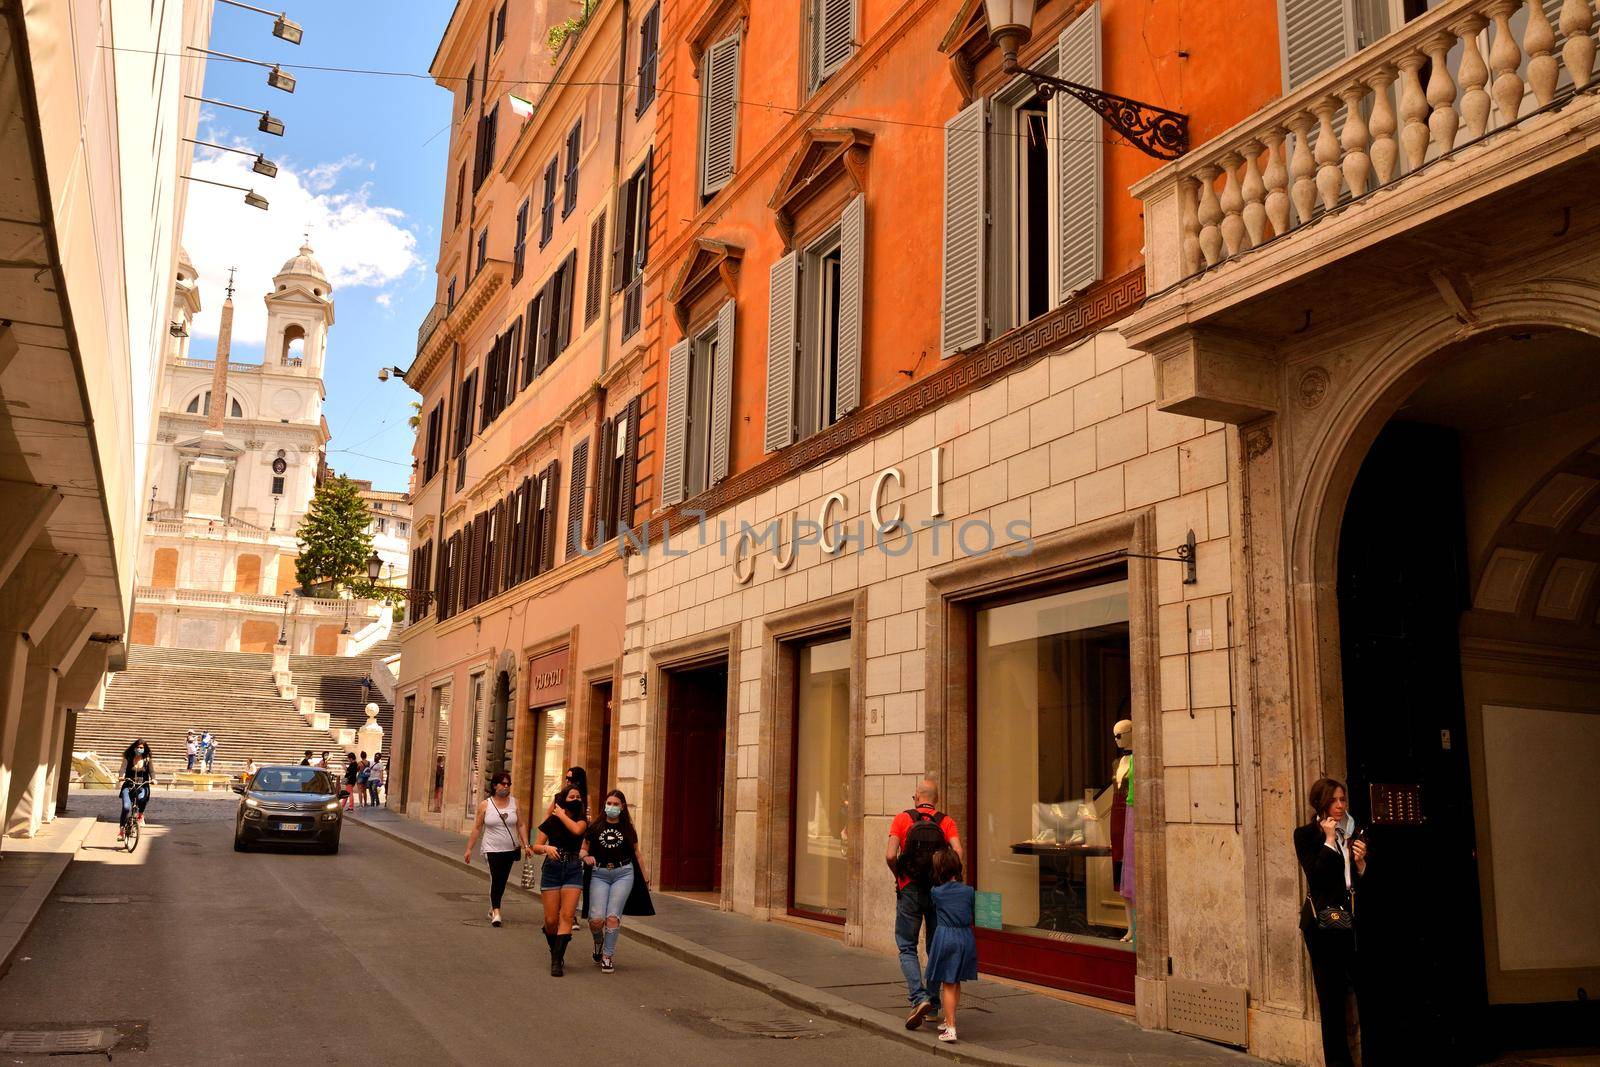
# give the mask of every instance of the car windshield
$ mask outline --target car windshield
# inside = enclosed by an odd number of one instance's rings
[[[306,767],[270,767],[259,770],[252,780],[251,787],[254,791],[283,793],[332,794],[334,789],[330,776],[324,770]]]

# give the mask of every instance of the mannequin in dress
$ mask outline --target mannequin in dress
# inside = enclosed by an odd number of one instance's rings
[[[1133,725],[1131,720],[1123,719],[1114,724],[1113,735],[1121,754],[1116,763],[1113,776],[1112,842],[1114,867],[1118,890],[1126,903],[1128,929],[1122,940],[1133,941],[1135,934],[1135,907],[1134,896],[1135,868],[1134,821],[1130,810],[1134,803],[1132,748],[1133,744]]]

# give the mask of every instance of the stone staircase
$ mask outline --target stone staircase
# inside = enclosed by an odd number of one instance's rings
[[[361,682],[371,669],[371,657],[290,657],[297,701],[282,697],[272,674],[273,656],[268,653],[230,653],[136,645],[129,648],[127,669],[109,678],[103,711],[87,711],[79,715],[74,749],[93,750],[109,760],[118,756],[135,736],[145,737],[155,754],[162,777],[184,768],[186,731],[211,729],[218,739],[217,771],[235,772],[251,756],[259,762],[299,762],[305,750],[336,750],[339,729],[358,730],[365,722]],[[315,698],[315,710],[328,716],[328,730],[314,729],[297,707],[306,698]],[[368,699],[378,704],[385,738],[391,737],[393,708],[375,689]]]

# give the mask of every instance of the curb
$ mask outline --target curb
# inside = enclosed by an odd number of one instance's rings
[[[93,817],[67,815],[57,821],[76,820],[78,824],[63,840],[65,847],[46,853],[50,858],[45,868],[29,885],[5,913],[0,915],[0,979],[8,974],[20,945],[34,924],[43,906],[52,894],[98,820]]]
[[[758,967],[634,919],[627,924],[627,936],[676,959],[717,976],[765,994],[789,1006],[856,1027],[956,1062],[1004,1067],[1057,1067],[1062,1061],[1012,1054],[969,1045],[952,1048],[930,1036],[907,1030],[898,1018],[812,987],[801,985],[782,975]],[[348,820],[457,870],[474,874],[487,881],[487,869],[463,863],[458,859],[386,827],[356,819]],[[533,891],[509,884],[506,889],[533,897]]]

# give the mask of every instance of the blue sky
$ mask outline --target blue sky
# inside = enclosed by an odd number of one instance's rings
[[[375,372],[385,364],[408,366],[414,356],[416,329],[433,302],[435,259],[451,110],[450,94],[426,78],[381,77],[309,70],[290,63],[425,73],[452,8],[450,0],[281,0],[305,31],[304,43],[294,47],[271,36],[272,19],[219,3],[215,8],[211,44],[213,50],[285,64],[299,80],[295,94],[268,88],[264,68],[211,59],[206,72],[205,96],[269,111],[287,125],[282,139],[257,132],[255,115],[211,106],[202,108],[200,139],[262,152],[282,168],[274,180],[251,174],[247,157],[197,149],[196,175],[251,186],[273,204],[265,214],[244,204],[240,193],[191,182],[184,240],[200,272],[203,306],[191,350],[201,358],[214,353],[216,322],[228,265],[240,267],[232,358],[249,361],[261,359],[265,314],[261,299],[280,265],[295,254],[305,230],[334,287],[336,323],[330,334],[325,382],[330,466],[383,488],[404,490],[410,473],[410,390],[397,380],[379,384]]]

